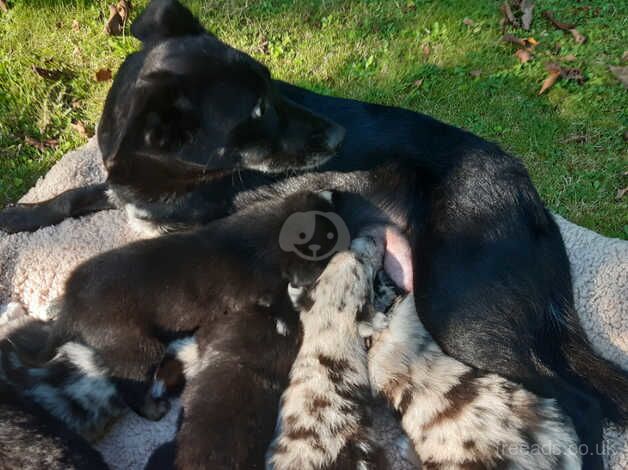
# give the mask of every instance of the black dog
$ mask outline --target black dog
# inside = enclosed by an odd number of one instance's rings
[[[601,423],[603,416],[624,424],[628,416],[628,379],[624,371],[593,353],[574,310],[569,264],[558,228],[536,192],[523,165],[496,146],[466,132],[410,111],[324,96],[271,79],[266,68],[242,52],[234,50],[205,31],[191,13],[174,0],[155,0],[133,25],[133,33],[144,42],[144,48],[124,61],[108,97],[99,130],[99,142],[109,174],[108,184],[71,191],[41,205],[11,208],[0,217],[0,226],[9,231],[30,229],[115,204],[134,204],[146,218],[165,228],[196,226],[240,209],[253,201],[286,195],[301,189],[331,188],[363,196],[347,204],[353,211],[350,229],[362,218],[376,215],[404,227],[413,247],[414,284],[417,309],[426,327],[446,353],[472,366],[516,380],[540,395],[556,397],[573,421],[583,442],[592,450],[601,439]],[[294,177],[269,172],[321,163],[312,173]],[[587,468],[601,468],[601,457],[592,455],[584,461]],[[346,128],[346,137],[340,146],[341,131],[329,119]],[[179,316],[182,310],[174,308],[168,313]],[[336,157],[322,163],[335,149]],[[299,157],[312,157],[308,164]]]

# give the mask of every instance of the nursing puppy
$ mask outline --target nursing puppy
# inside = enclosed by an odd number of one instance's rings
[[[87,391],[85,395],[79,390],[80,384],[72,379],[71,354],[64,356],[62,351],[52,366],[65,371],[58,383],[45,383],[51,368],[35,369],[29,374],[25,374],[19,359],[9,346],[9,341],[19,342],[24,336],[19,332],[0,337],[0,468],[34,470],[44,469],[59,470],[105,470],[107,466],[98,452],[92,448],[84,438],[94,434],[97,430],[94,426],[101,421],[97,418],[88,416],[89,408],[83,400],[90,395]],[[35,375],[46,376],[38,388],[24,389],[22,384],[35,382]],[[42,330],[38,325],[29,324],[21,327],[29,330],[29,336],[32,340]],[[116,406],[111,403],[100,402],[93,404],[96,414],[101,406]],[[45,408],[49,404],[58,413],[54,415],[48,412]],[[102,390],[97,398],[104,398],[107,392]],[[68,419],[72,426],[65,424],[63,419]]]
[[[403,428],[411,440],[424,469],[456,470],[468,468],[526,470],[580,470],[581,459],[578,453],[578,439],[571,421],[552,399],[540,398],[514,383],[494,374],[478,371],[444,354],[423,326],[417,315],[412,294],[398,299],[388,315],[389,325],[374,335],[368,355],[371,386],[376,393],[382,395],[399,414]]]
[[[376,436],[372,435],[371,422],[372,398],[369,385],[366,350],[359,332],[358,321],[370,321],[372,315],[373,275],[381,268],[384,251],[382,240],[378,242],[371,238],[357,238],[352,244],[352,251],[337,254],[312,286],[304,288],[288,287],[292,297],[299,310],[303,334],[302,344],[290,373],[290,383],[282,396],[278,435],[269,450],[269,468],[276,470],[311,469],[365,470],[387,467],[382,450],[378,448]]]

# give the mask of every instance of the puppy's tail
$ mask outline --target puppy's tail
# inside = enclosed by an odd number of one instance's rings
[[[563,344],[562,352],[570,370],[597,398],[606,418],[622,426],[628,426],[628,373],[620,367],[602,357],[594,351],[581,326],[574,309],[570,308],[566,316],[566,340]]]
[[[21,396],[36,403],[75,432],[90,440],[97,438],[102,434],[112,419],[120,415],[124,407],[106,369],[93,350],[77,342],[69,342],[60,346],[49,360],[41,360],[37,357],[47,346],[50,326],[42,322],[30,322],[0,340],[0,380],[8,384]]]

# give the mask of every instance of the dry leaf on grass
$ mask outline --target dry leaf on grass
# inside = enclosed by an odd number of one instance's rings
[[[622,56],[621,60],[623,63],[628,62],[628,49],[626,52],[625,50]]]
[[[78,32],[80,29],[80,24],[78,20],[74,19],[71,26],[73,31],[76,32]]]
[[[587,38],[586,36],[578,31],[575,24],[561,22],[555,18],[553,12],[546,9],[542,14],[554,27],[563,31],[571,33],[572,36],[577,44],[582,44],[586,42]]]
[[[418,79],[414,81],[413,84],[416,88],[420,88],[422,86],[424,79]]]
[[[514,44],[520,47],[525,48],[531,51],[540,43],[536,39],[532,37],[526,38],[520,38],[511,34],[506,34],[502,36],[501,40],[505,42]]]
[[[521,63],[527,63],[532,57],[532,55],[528,50],[524,49],[518,49],[515,53],[515,55]]]
[[[85,138],[89,138],[93,136],[94,135],[94,131],[90,126],[86,126],[83,122],[79,121],[71,123],[71,125],[76,132],[80,135]]]
[[[503,30],[508,25],[515,27],[519,27],[519,23],[513,12],[511,7],[509,1],[506,1],[499,7],[503,17],[501,21],[502,26]]]
[[[427,44],[423,46],[422,50],[424,58],[425,58],[429,57],[431,53],[431,49],[430,45]]]
[[[7,0],[0,0],[0,11],[7,12],[8,10],[8,5],[6,1]]]
[[[585,43],[587,41],[587,37],[574,28],[575,29],[570,29],[569,31],[572,35],[576,43],[576,44],[580,45]]]
[[[542,84],[541,88],[538,93],[538,95],[542,95],[544,93],[554,85],[558,80],[561,76],[561,70],[560,66],[554,63],[546,65],[547,72],[548,70],[548,75]]]
[[[59,143],[58,139],[48,139],[41,141],[29,136],[25,136],[24,140],[26,144],[35,148],[40,151],[44,151],[49,148],[56,148]]]
[[[111,80],[112,76],[112,73],[110,69],[98,69],[100,70],[96,71],[95,76],[97,82],[102,82]]]
[[[560,21],[555,18],[553,12],[549,10],[542,11],[542,16],[545,18],[553,25],[558,29],[565,31],[568,31],[575,28],[576,25],[569,23],[565,23]]]
[[[72,77],[73,73],[67,70],[52,69],[48,69],[41,67],[37,66],[33,66],[32,69],[36,74],[43,78],[47,80],[56,81],[64,79],[68,79]]]
[[[623,187],[625,188],[618,189],[615,199],[618,201],[622,199],[628,192],[628,187]]]
[[[474,25],[475,23],[472,19],[468,18],[464,18],[462,23],[469,27]]]
[[[117,9],[114,5],[110,5],[109,8],[110,13],[105,25],[105,32],[110,35],[116,36],[122,34],[124,26],[123,21],[119,14]]]
[[[261,53],[265,55],[269,55],[270,54],[269,45],[269,41],[265,34],[260,37],[259,43],[257,47],[257,50]]]
[[[478,70],[473,70],[469,72],[469,75],[474,78],[477,78],[481,76],[481,70],[477,69]]]
[[[628,88],[628,66],[610,66],[609,68],[613,75],[622,83],[625,88]]]
[[[554,62],[546,64],[546,70],[548,71],[548,75],[544,81],[538,94],[541,95],[555,84],[558,80],[560,78],[570,81],[574,81],[581,85],[585,82],[585,78],[581,69],[574,67],[564,67]]]
[[[572,54],[568,54],[562,58],[563,61],[568,62],[572,62],[577,60],[577,58],[576,56]]]
[[[521,25],[523,29],[527,31],[530,30],[531,25],[533,18],[533,12],[535,5],[532,1],[528,0],[522,0],[520,4],[520,8],[522,13],[521,20]]]
[[[116,6],[118,13],[122,20],[123,24],[125,24],[129,17],[132,8],[131,1],[124,0],[120,0]]]

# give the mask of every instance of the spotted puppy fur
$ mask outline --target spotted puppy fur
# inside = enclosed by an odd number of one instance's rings
[[[465,469],[575,470],[581,468],[581,461],[577,451],[578,440],[570,420],[560,412],[554,400],[540,398],[517,385],[499,376],[480,372],[446,356],[424,328],[417,315],[413,295],[407,295],[392,307],[387,328],[375,334],[368,354],[370,381],[375,391],[384,396],[400,415],[403,428],[413,443],[424,469],[460,470]]]
[[[55,356],[44,364],[34,367],[25,362],[14,350],[10,341],[0,341],[0,379],[12,386],[25,398],[31,400],[49,413],[55,418],[64,423],[73,431],[88,440],[94,440],[102,436],[111,422],[121,415],[126,408],[109,377],[109,373],[93,350],[77,342],[69,342],[60,347]]]
[[[337,254],[314,284],[308,289],[290,287],[289,292],[300,313],[303,335],[302,345],[290,372],[290,384],[283,393],[277,435],[269,451],[269,468],[276,470],[299,469],[360,469],[383,468],[381,454],[371,435],[371,420],[370,411],[371,393],[368,380],[367,353],[358,329],[358,322],[370,316],[373,276],[382,262],[383,248],[373,238],[359,238],[352,243],[352,251]]]

